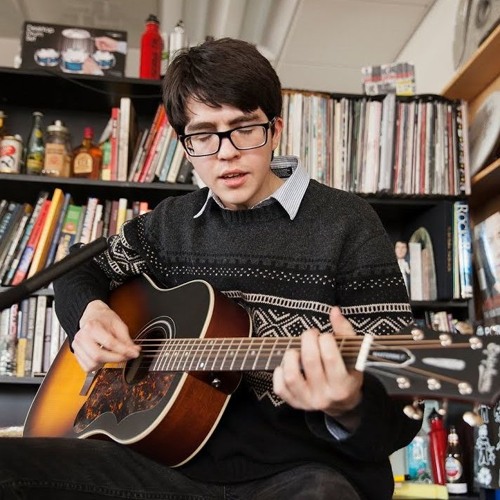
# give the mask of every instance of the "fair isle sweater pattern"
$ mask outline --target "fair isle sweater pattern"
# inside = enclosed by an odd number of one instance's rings
[[[203,279],[247,310],[252,318],[252,335],[258,337],[295,337],[312,326],[323,332],[330,331],[329,312],[332,305],[338,305],[359,334],[383,335],[398,331],[412,320],[403,280],[395,259],[393,249],[379,220],[369,205],[355,195],[332,189],[311,180],[295,220],[291,222],[285,211],[277,203],[246,211],[229,211],[221,209],[212,199],[201,217],[192,219],[206,199],[206,189],[178,198],[168,198],[153,211],[126,223],[119,235],[111,237],[109,250],[96,259],[115,287],[132,275],[147,273],[162,286],[172,287],[194,279]],[[249,372],[243,376],[258,400],[267,400],[276,408],[284,403],[272,392],[272,374],[264,372]]]

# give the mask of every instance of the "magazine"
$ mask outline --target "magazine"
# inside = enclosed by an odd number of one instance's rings
[[[500,322],[500,211],[491,215],[474,227],[474,261],[476,268],[480,292],[485,324],[489,325]]]

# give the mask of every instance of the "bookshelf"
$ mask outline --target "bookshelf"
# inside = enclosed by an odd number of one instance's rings
[[[45,125],[56,119],[62,119],[72,132],[73,143],[77,142],[85,126],[92,125],[97,133],[105,127],[111,107],[118,105],[121,97],[131,97],[138,117],[140,127],[149,126],[161,99],[161,87],[157,81],[95,77],[86,75],[68,76],[45,71],[28,71],[9,68],[0,68],[0,107],[8,116],[7,126],[10,130],[27,137],[31,124],[31,113],[35,110],[43,111]],[[8,174],[0,174],[0,199],[5,198],[17,201],[34,203],[39,192],[46,189],[51,195],[56,187],[71,195],[76,204],[84,204],[90,195],[100,198],[122,198],[147,200],[152,208],[166,196],[178,196],[195,189],[191,184],[140,183]],[[376,195],[368,194],[359,194],[371,204],[382,220],[392,240],[401,239],[406,221],[413,218],[444,201],[454,201],[463,197],[439,195],[411,196],[380,193]],[[23,378],[3,377],[0,381],[0,403],[5,410],[0,413],[0,426],[21,425],[32,398],[40,383],[40,377]],[[441,301],[421,301],[412,303],[417,315],[425,309],[432,310],[451,309],[461,320],[469,316],[467,300],[445,300]]]
[[[468,120],[470,124],[483,102],[494,92],[500,90],[500,60],[498,56],[500,52],[500,25],[496,28],[463,66],[458,71],[442,92],[445,97],[463,99],[468,102]],[[471,177],[471,192],[469,199],[471,222],[473,226],[500,209],[500,158],[496,158]],[[476,285],[474,292],[474,312],[470,315],[482,320],[480,292]],[[494,426],[489,428],[488,435],[489,439],[498,439],[498,424],[494,424],[493,410],[489,410],[490,425]],[[471,430],[467,429],[470,436],[470,445],[469,449],[473,449],[474,443]],[[495,490],[485,490],[491,495],[487,498],[494,498]],[[490,488],[499,487],[496,480]],[[495,469],[492,465],[493,477]],[[498,453],[496,458],[498,462]]]
[[[70,76],[40,69],[32,71],[0,67],[0,107],[7,116],[6,125],[9,133],[18,133],[26,140],[31,128],[31,113],[36,110],[44,114],[44,127],[57,119],[62,120],[71,131],[73,147],[79,143],[84,127],[91,125],[98,136],[107,124],[111,107],[118,106],[122,97],[130,97],[135,108],[139,127],[144,128],[149,126],[161,101],[161,85],[158,81],[129,78],[97,77],[85,75]],[[0,198],[34,204],[40,191],[45,190],[52,194],[56,187],[71,195],[75,204],[83,205],[90,195],[103,199],[145,200],[153,207],[166,197],[181,195],[196,188],[189,184],[143,183],[48,177],[44,176],[8,174],[0,173]],[[0,426],[22,425],[32,399],[43,377],[27,377],[1,376],[0,381]],[[35,295],[53,296],[52,290],[43,290]]]

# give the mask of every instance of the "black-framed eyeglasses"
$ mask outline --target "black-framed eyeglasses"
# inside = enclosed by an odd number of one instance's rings
[[[223,138],[227,138],[236,149],[241,150],[246,150],[255,149],[264,146],[267,142],[269,129],[275,124],[276,117],[267,123],[250,125],[237,127],[223,132],[204,132],[182,135],[178,136],[181,142],[188,155],[194,157],[210,156],[219,152]]]

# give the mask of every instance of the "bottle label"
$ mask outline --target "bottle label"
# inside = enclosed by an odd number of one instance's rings
[[[463,472],[463,468],[460,461],[453,457],[447,457],[445,461],[445,468],[446,478],[447,482],[454,483],[458,482],[462,476]]]
[[[32,152],[27,155],[26,164],[27,173],[38,174],[42,172],[44,160],[44,156],[43,152]]]
[[[46,145],[44,165],[44,173],[47,175],[67,177],[68,175],[67,168],[68,160],[64,144],[50,143]]]
[[[90,174],[93,169],[93,160],[92,156],[88,153],[83,152],[77,154],[74,159],[73,168],[73,172],[77,175],[86,174]]]

